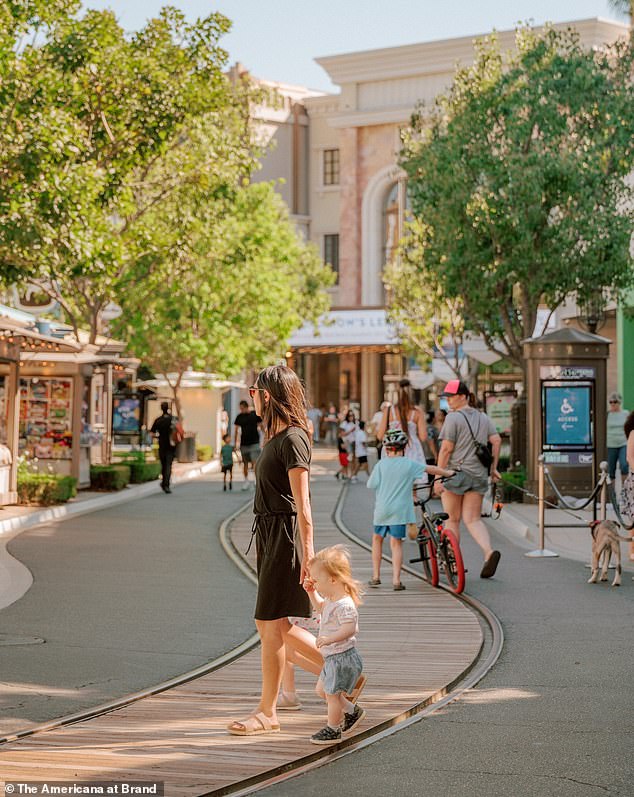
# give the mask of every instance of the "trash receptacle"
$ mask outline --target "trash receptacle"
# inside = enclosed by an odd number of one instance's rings
[[[176,452],[177,461],[180,463],[191,463],[196,461],[196,433],[186,433],[182,441],[178,444]]]

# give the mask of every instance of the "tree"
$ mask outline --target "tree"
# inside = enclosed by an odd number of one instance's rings
[[[418,358],[422,355],[428,361],[437,358],[443,360],[457,378],[463,378],[466,358],[461,348],[464,334],[464,307],[460,297],[446,296],[435,272],[429,270],[424,281],[420,279],[420,265],[424,258],[424,240],[427,233],[425,225],[418,219],[407,222],[403,244],[399,247],[397,257],[385,267],[384,280],[389,289],[388,316],[399,330],[401,338]]]
[[[114,323],[115,331],[129,341],[130,349],[154,370],[168,378],[180,416],[179,389],[184,372],[191,368],[228,376],[248,366],[258,367],[284,355],[289,334],[306,320],[314,320],[328,309],[328,296],[324,289],[333,283],[334,276],[311,247],[305,244],[288,216],[288,210],[270,183],[245,184],[223,196],[200,196],[196,191],[183,195],[184,213],[197,216],[196,226],[188,226],[190,235],[179,252],[179,258],[144,282],[132,282],[122,300],[123,314]],[[178,224],[176,208],[172,220]]]
[[[187,187],[201,185],[221,192],[253,169],[257,154],[245,125],[245,108],[254,94],[246,82],[232,85],[223,73],[227,57],[218,39],[229,29],[230,21],[216,12],[189,25],[181,12],[167,7],[135,35],[127,37],[111,12],[87,11],[81,18],[75,15],[79,3],[61,0],[46,5],[34,1],[1,6],[7,28],[0,42],[0,271],[4,283],[30,280],[59,301],[75,330],[86,325],[92,343],[100,330],[103,310],[126,290],[130,280],[148,279],[166,258],[174,258],[181,243],[165,224],[159,237],[146,218],[169,206],[171,198]],[[21,40],[27,30],[36,31],[28,44]]]
[[[483,336],[489,348],[523,368],[521,341],[532,335],[539,306],[553,310],[571,294],[582,301],[606,291],[619,292],[632,284],[633,272],[629,250],[634,208],[632,184],[625,179],[632,170],[634,147],[632,48],[624,41],[596,52],[583,50],[574,31],[546,30],[539,34],[523,27],[516,32],[516,51],[505,62],[494,36],[479,43],[472,67],[458,69],[451,89],[429,109],[419,108],[405,136],[401,162],[408,175],[412,212],[420,222],[416,268],[407,277],[421,294],[427,284],[437,285],[444,299],[461,301],[465,327]],[[411,264],[406,262],[389,273],[388,289]]]
[[[634,0],[609,0],[609,5],[618,13],[629,16],[631,23],[634,18]]]

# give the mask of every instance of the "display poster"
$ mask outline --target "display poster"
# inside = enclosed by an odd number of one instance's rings
[[[137,396],[116,397],[116,395],[113,399],[113,432],[119,434],[138,434],[140,430],[141,413],[140,400]]]
[[[512,418],[512,409],[517,399],[515,392],[501,392],[497,393],[485,393],[485,409],[486,413],[494,423],[498,434],[507,436],[511,434]]]
[[[591,412],[591,385],[567,385],[560,383],[556,385],[543,385],[543,408],[545,420],[544,441],[545,446],[560,448],[577,447],[592,447]]]
[[[31,458],[44,459],[72,459],[72,390],[73,384],[71,379],[43,377],[22,378],[20,388],[20,406],[19,451]]]

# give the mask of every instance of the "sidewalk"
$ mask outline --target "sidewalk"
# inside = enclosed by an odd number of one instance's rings
[[[559,509],[546,508],[545,547],[563,557],[589,564],[591,556],[591,536],[588,524],[594,517],[590,506],[588,510],[570,510],[570,512]],[[487,525],[492,529],[508,537],[528,551],[539,548],[538,504],[511,503],[504,505],[500,519],[486,518]],[[623,542],[621,546],[622,566],[624,571],[634,572],[634,562],[629,559],[629,543]],[[608,506],[607,519],[616,520],[613,510]],[[621,529],[620,534],[626,537],[631,533]],[[490,505],[485,504],[484,511],[490,511]],[[549,526],[549,524],[563,524],[557,527]],[[581,527],[582,522],[587,525]]]

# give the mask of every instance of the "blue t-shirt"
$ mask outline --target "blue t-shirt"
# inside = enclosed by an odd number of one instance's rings
[[[374,525],[388,525],[414,523],[416,519],[412,494],[412,487],[415,480],[422,478],[425,470],[425,464],[417,462],[402,456],[392,457],[384,456],[374,468],[367,483],[367,488],[376,489],[376,495],[374,515]]]

